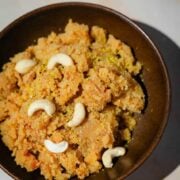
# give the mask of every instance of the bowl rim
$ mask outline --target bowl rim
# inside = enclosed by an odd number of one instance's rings
[[[148,149],[139,159],[137,163],[133,165],[131,169],[122,176],[117,178],[120,179],[124,179],[131,174],[145,162],[152,154],[152,153],[155,149],[159,143],[167,124],[170,113],[171,105],[171,95],[172,97],[171,91],[171,87],[169,75],[168,70],[162,55],[159,50],[159,49],[151,39],[136,23],[136,22],[120,12],[114,9],[98,4],[94,3],[80,2],[62,2],[58,3],[55,3],[43,6],[30,11],[19,17],[13,21],[8,25],[1,31],[0,32],[0,39],[12,29],[17,25],[28,18],[44,11],[56,8],[61,8],[69,6],[81,6],[93,8],[105,11],[115,15],[122,19],[126,22],[131,26],[143,36],[145,37],[145,38],[151,46],[158,56],[159,61],[162,67],[163,75],[165,76],[166,90],[166,94],[167,100],[165,108],[165,112],[163,121],[162,125],[159,129],[158,132],[154,138],[154,140],[150,145]],[[0,168],[6,173],[10,176],[15,179],[19,179],[19,178],[7,169],[1,164],[0,163]]]

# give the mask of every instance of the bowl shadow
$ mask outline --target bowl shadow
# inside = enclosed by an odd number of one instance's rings
[[[134,22],[137,24],[144,30],[153,41],[160,51],[163,57],[168,70],[171,84],[172,93],[171,98],[171,110],[168,123],[160,143],[148,160],[146,160],[142,167],[141,167],[135,172],[126,179],[129,180],[158,180],[162,179],[170,174],[180,163],[180,153],[179,155],[180,149],[180,110],[179,111],[180,103],[180,48],[171,39],[156,29],[150,26],[140,22]]]

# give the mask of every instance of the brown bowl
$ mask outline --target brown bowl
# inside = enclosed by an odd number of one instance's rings
[[[60,3],[41,8],[33,11],[21,17],[12,23],[0,33],[0,67],[7,62],[9,58],[19,51],[23,51],[28,46],[34,43],[34,40],[42,36],[46,36],[52,31],[58,32],[63,29],[69,18],[71,18],[76,22],[88,24],[89,26],[96,25],[103,27],[116,37],[120,39],[132,47],[135,56],[143,65],[143,80],[147,95],[147,105],[145,111],[139,118],[138,123],[133,135],[133,140],[129,145],[127,154],[116,162],[112,169],[106,169],[95,175],[91,175],[88,179],[104,180],[107,179],[123,179],[126,177],[142,164],[150,155],[160,140],[168,118],[170,102],[170,93],[169,80],[166,68],[160,54],[155,46],[146,34],[132,21],[120,13],[108,8],[93,4],[83,3]],[[38,170],[28,174],[25,169],[20,168],[20,166],[17,166],[10,154],[10,152],[0,140],[0,165],[2,169],[15,179],[43,179]]]

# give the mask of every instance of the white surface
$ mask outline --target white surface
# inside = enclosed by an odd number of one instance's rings
[[[180,165],[172,172],[174,173],[172,173],[168,176],[165,178],[163,179],[166,180],[178,180],[180,176]]]
[[[84,1],[80,0],[78,1],[84,2],[88,2],[101,4],[117,10],[134,19],[139,21],[144,22],[155,27],[167,35],[173,40],[180,46],[180,34],[179,36],[180,28],[180,0],[150,0],[148,1],[142,0],[88,0]],[[0,0],[0,31],[7,25],[15,19],[27,12],[36,8],[50,4],[60,2],[66,2],[66,0]]]
[[[149,1],[141,0],[89,0],[83,2],[88,2],[101,4],[117,10],[121,12],[129,17],[152,26],[159,30],[169,37],[180,46],[180,0],[147,0]],[[27,12],[39,7],[54,3],[61,2],[67,2],[64,0],[0,0],[0,31],[11,22],[15,19]],[[173,173],[172,176],[168,176],[165,180],[172,180],[179,179],[176,177],[180,177],[180,171],[178,167]],[[4,173],[0,169],[0,179],[5,180],[10,180],[11,178]],[[82,2],[84,1],[78,0]]]

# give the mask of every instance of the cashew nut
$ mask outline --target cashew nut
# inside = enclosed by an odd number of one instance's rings
[[[67,150],[68,146],[68,142],[66,141],[62,141],[59,143],[53,143],[52,141],[48,140],[44,140],[44,144],[47,149],[51,152],[56,153],[61,153]]]
[[[34,60],[28,59],[24,59],[16,63],[15,69],[18,73],[23,74],[27,73],[28,72],[32,69],[32,67],[36,65],[36,62]]]
[[[81,103],[76,103],[74,109],[73,117],[72,120],[70,120],[67,124],[67,126],[72,127],[78,126],[80,123],[81,125],[81,123],[85,118],[85,114],[86,114],[84,105]]]
[[[43,110],[50,116],[55,112],[56,108],[54,104],[50,101],[46,99],[40,99],[38,100],[37,100],[30,104],[28,111],[28,116],[32,116],[35,112],[39,110]]]
[[[67,55],[62,53],[58,53],[60,54],[57,54],[51,57],[48,63],[47,68],[49,70],[55,68],[53,67],[57,65],[55,64],[60,64],[64,66],[69,66],[73,65],[73,61],[72,61],[71,57],[70,57]]]
[[[105,151],[102,156],[102,161],[105,167],[107,168],[111,168],[113,166],[112,159],[115,157],[123,156],[125,153],[125,148],[121,147],[114,147],[116,148],[112,148]]]

